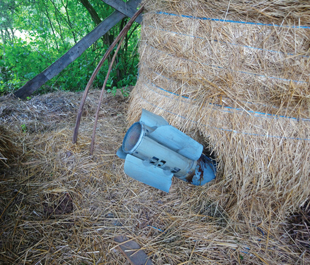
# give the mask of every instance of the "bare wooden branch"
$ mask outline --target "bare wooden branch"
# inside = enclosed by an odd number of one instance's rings
[[[102,65],[107,58],[110,53],[113,49],[116,44],[122,37],[126,35],[131,26],[137,17],[142,13],[144,6],[142,6],[129,21],[114,41],[106,52],[94,71],[85,89],[80,105],[77,116],[76,123],[73,135],[73,143],[77,142],[78,131],[85,102],[89,89],[92,84]]]
[[[99,115],[101,105],[103,97],[103,96],[105,93],[105,88],[111,71],[116,57],[119,50],[124,39],[126,34],[125,34],[120,41],[109,66],[108,72],[107,72],[101,92],[97,109],[95,117],[95,120],[93,130],[92,139],[91,143],[90,154],[93,155],[95,140],[96,129]],[[128,29],[129,31],[129,28]]]

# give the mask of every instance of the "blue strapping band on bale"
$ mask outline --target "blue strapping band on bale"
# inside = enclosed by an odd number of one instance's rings
[[[251,136],[264,137],[269,138],[273,138],[287,140],[297,140],[310,141],[310,138],[299,138],[287,137],[279,136],[267,135],[250,133],[238,131],[230,129],[219,128],[217,127],[212,127],[205,124],[201,124],[212,129],[214,129],[222,131],[230,132],[247,135]],[[185,117],[172,112],[158,106],[150,102],[146,99],[141,96],[139,96],[139,98],[151,105],[166,112],[174,115],[183,119],[188,120],[194,123],[198,124],[198,122],[190,119],[188,119]]]
[[[232,45],[235,46],[251,49],[270,52],[275,53],[283,54],[284,55],[288,55],[292,56],[297,57],[309,58],[310,56],[304,55],[300,55],[292,53],[286,53],[279,51],[266,49],[255,47],[244,45],[233,43],[221,41],[214,39],[210,41],[212,41],[219,43]],[[147,27],[166,32],[188,37],[202,39],[200,40],[205,40],[209,41],[207,38],[205,38],[197,36],[180,33],[163,29],[151,26],[149,26]]]
[[[270,79],[280,80],[282,81],[298,83],[303,83],[308,84],[308,82],[282,78],[276,77],[272,77],[259,74],[242,71],[237,71],[223,67],[217,65],[207,64],[202,62],[200,63],[193,60],[180,57],[177,57],[173,55],[156,48],[149,44],[145,44],[151,48],[161,52],[168,55],[169,56],[180,59],[185,61],[189,61],[197,64],[201,64],[215,68],[227,70],[233,72],[237,72],[239,73],[251,75],[265,78]]]
[[[267,105],[259,103],[255,103],[247,101],[240,101],[245,104],[258,105],[266,107],[270,107],[276,109],[278,109],[278,107],[270,105],[267,106]],[[147,69],[151,71],[152,71],[159,76],[162,77],[171,82],[172,82],[174,81],[169,78],[157,72],[150,68]],[[230,99],[229,97],[225,97],[226,99]],[[186,96],[182,96],[182,97],[187,98]],[[145,66],[145,63],[141,63],[144,64]],[[284,109],[286,109],[285,107]],[[307,118],[306,120],[308,120]],[[309,120],[310,122],[310,119]]]
[[[166,233],[166,232],[161,229],[158,228],[150,225],[148,225],[148,226],[153,228],[161,232]]]
[[[171,13],[159,11],[158,11],[154,13],[160,14],[178,17],[182,17],[187,18],[202,20],[218,22],[230,23],[241,24],[251,25],[262,26],[278,27],[283,28],[302,29],[310,29],[310,26],[289,26],[273,24],[258,23],[254,22],[237,21],[233,20],[219,19],[202,17],[198,17],[187,15],[182,15]]]
[[[270,105],[267,106],[267,105],[260,103],[255,103],[247,101],[240,101],[245,104],[258,105],[266,107],[270,107],[276,109],[278,109],[278,107]],[[146,66],[148,69],[148,70],[153,72],[159,76],[162,77],[171,82],[172,82],[174,81],[169,78],[153,70],[153,69]],[[138,69],[138,75],[139,77],[140,66]],[[183,96],[181,97],[187,98],[189,97]],[[225,98],[230,99],[229,97],[225,97]],[[145,65],[144,61],[142,64]],[[148,77],[147,79],[149,80]],[[282,108],[285,109],[287,108]],[[168,92],[170,92],[169,90]],[[173,93],[172,91],[171,93]],[[306,120],[308,120],[307,118]],[[310,122],[310,119],[309,120]]]
[[[245,111],[245,112],[254,114],[254,116],[263,116],[266,118],[272,118],[277,119],[281,118],[290,119],[298,121],[301,121],[310,122],[310,119],[298,118],[288,116],[278,115],[267,113],[260,112],[249,110],[242,109],[240,108],[236,108],[228,106],[224,106],[219,104],[208,103],[208,105],[223,108],[241,111]],[[189,97],[183,96],[176,93],[172,92],[160,87],[153,83],[147,78],[145,77],[147,79],[148,83],[152,85],[152,86],[165,92],[176,96],[181,96],[181,97],[186,99],[190,99]],[[158,94],[159,93],[152,89],[147,86],[148,89]],[[233,113],[233,112],[226,110],[221,110],[222,112]],[[190,104],[189,102],[183,101],[185,103]],[[169,96],[164,96],[167,97]]]

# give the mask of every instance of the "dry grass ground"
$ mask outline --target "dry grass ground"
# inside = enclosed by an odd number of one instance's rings
[[[71,139],[78,105],[81,97],[79,93],[62,92],[35,97],[28,101],[22,101],[9,97],[0,98],[0,123],[1,127],[0,144],[0,264],[127,264],[126,260],[116,247],[113,237],[117,235],[125,235],[139,244],[152,260],[154,264],[309,264],[309,210],[305,207],[274,229],[267,223],[253,223],[244,216],[239,221],[231,218],[221,207],[218,202],[223,199],[229,200],[232,194],[214,194],[219,190],[216,183],[201,187],[196,187],[175,179],[169,194],[160,191],[129,178],[123,173],[123,162],[114,154],[120,145],[127,127],[126,116],[128,100],[118,96],[108,96],[103,103],[98,124],[96,143],[94,156],[89,156],[90,138],[99,91],[92,91],[88,97],[82,121],[77,145],[72,144]],[[213,197],[218,200],[211,200],[208,192],[213,191]]]

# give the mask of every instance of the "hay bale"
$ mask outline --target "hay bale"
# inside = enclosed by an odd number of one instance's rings
[[[20,154],[20,148],[16,144],[13,139],[16,135],[14,132],[8,129],[3,126],[0,126],[0,164],[1,164],[8,168],[9,167],[9,163]]]
[[[283,0],[279,1],[250,1],[198,1],[152,1],[146,1],[146,11],[141,32],[139,80],[131,96],[131,103],[129,109],[129,123],[138,120],[142,108],[163,116],[173,125],[188,133],[197,131],[203,135],[217,158],[219,164],[217,192],[210,193],[214,200],[220,200],[224,208],[230,213],[232,218],[240,218],[241,214],[253,221],[282,220],[287,211],[292,211],[305,202],[310,193],[309,173],[310,169],[310,49],[310,13],[309,4],[305,1],[292,2]],[[215,190],[211,185],[204,188]]]

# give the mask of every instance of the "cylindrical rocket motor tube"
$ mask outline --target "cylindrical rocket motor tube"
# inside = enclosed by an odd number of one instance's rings
[[[185,176],[189,174],[194,171],[196,166],[197,162],[189,159],[183,156],[160,144],[154,140],[146,136],[147,132],[147,128],[139,122],[133,124],[125,135],[122,147],[123,152],[130,154],[143,160],[146,162],[145,165],[153,165],[162,169],[165,170],[169,169],[174,175],[179,176]]]

